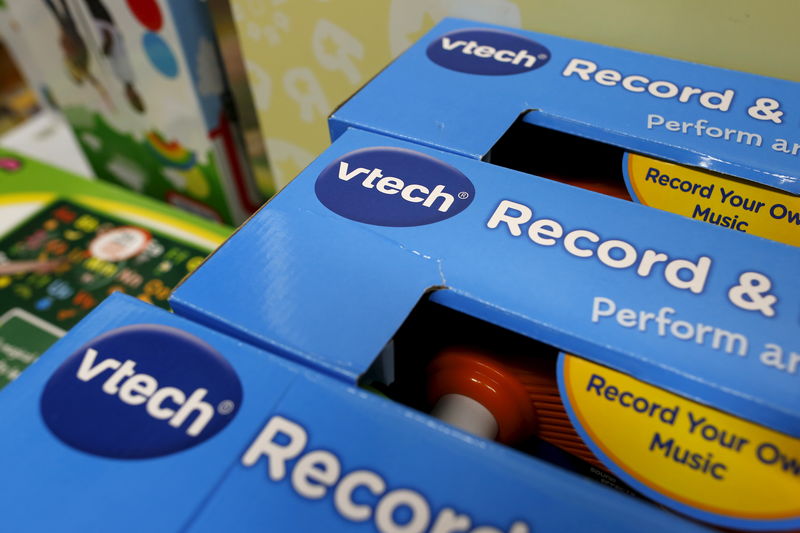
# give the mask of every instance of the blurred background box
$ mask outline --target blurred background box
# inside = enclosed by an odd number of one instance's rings
[[[162,200],[214,220],[237,224],[256,208],[272,189],[267,176],[259,191],[251,172],[228,96],[208,12],[205,2],[143,0],[124,2],[96,0],[13,0],[5,3],[17,30],[10,35],[27,54],[23,61],[35,63],[35,84],[41,84],[47,103],[63,111],[97,177]]]
[[[110,184],[84,179],[4,149],[0,149],[0,388],[13,379],[41,353],[113,292],[122,292],[167,309],[167,298],[172,288],[230,234],[232,228],[217,224]]]
[[[215,14],[227,10],[235,26],[254,104],[275,181],[279,187],[291,179],[329,144],[326,116],[442,18],[452,16],[515,27],[795,81],[800,81],[800,64],[793,57],[800,45],[800,34],[795,27],[800,10],[797,0],[776,0],[766,3],[749,0],[707,0],[701,3],[688,0],[561,0],[402,0],[290,2],[279,0],[209,0]]]
[[[15,22],[4,0],[0,0],[0,133],[5,132],[34,114],[41,108],[41,95],[37,95],[35,91],[35,84],[30,81],[40,78],[21,36],[21,28]]]

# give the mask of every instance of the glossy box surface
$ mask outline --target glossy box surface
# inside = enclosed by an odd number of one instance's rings
[[[0,413],[16,430],[0,439],[3,475],[0,485],[6,527],[17,530],[67,529],[71,530],[248,531],[348,530],[419,531],[459,523],[464,527],[490,526],[490,531],[559,531],[587,526],[607,531],[664,530],[694,528],[679,518],[541,462],[520,459],[520,454],[466,435],[384,399],[292,363],[125,296],[115,295],[75,328],[0,395]],[[185,447],[128,457],[100,453],[91,446],[106,439],[115,432],[117,448],[134,453],[177,438]],[[223,396],[241,386],[241,400]],[[65,429],[79,435],[79,440],[64,441]],[[80,404],[80,396],[93,395],[92,404]],[[191,426],[208,422],[195,436]],[[215,433],[203,434],[220,418]],[[154,345],[154,330],[162,341]]]

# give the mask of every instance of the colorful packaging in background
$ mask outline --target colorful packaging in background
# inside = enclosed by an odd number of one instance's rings
[[[315,3],[312,10],[305,3],[251,0],[210,0],[230,5],[273,175],[279,187],[286,184],[328,145],[326,118],[340,104],[444,17],[457,17],[538,31],[769,76],[800,81],[800,68],[792,55],[800,46],[800,38],[788,13],[796,13],[795,0],[777,0],[762,10],[757,3],[716,0],[693,4],[689,13],[685,4],[652,0],[633,2],[626,0],[567,0],[556,2],[507,0],[340,0]]]
[[[41,108],[31,82],[36,79],[35,70],[27,59],[28,53],[19,36],[18,28],[14,23],[5,2],[0,1],[0,134],[32,115]]]
[[[527,405],[546,395],[563,413],[556,436],[579,432],[566,446],[613,473],[634,490],[665,506],[712,525],[745,530],[792,530],[800,526],[800,404],[796,274],[800,266],[799,248],[711,225],[394,137],[349,127],[324,152],[173,291],[169,302],[178,314],[352,384],[387,385],[386,394],[426,412],[425,389],[433,363],[415,362],[433,343],[470,344],[476,331],[490,341],[498,329],[520,341],[517,361],[527,379],[515,388],[502,379],[492,395],[511,395],[513,424],[526,427],[532,419],[546,424],[554,411],[525,415]],[[401,333],[412,318],[431,305],[461,316],[454,328],[439,312],[415,321],[428,331],[409,343]],[[481,365],[482,378],[467,381],[467,389],[495,377]],[[532,371],[548,363],[545,383]],[[430,110],[419,104],[417,118],[431,116]],[[579,356],[558,358],[554,350]],[[394,397],[392,387],[406,389]]]
[[[248,80],[246,68],[239,45],[229,5],[223,1],[209,1],[208,4],[212,19],[222,61],[234,106],[236,110],[244,144],[256,182],[263,194],[271,197],[276,191],[276,184],[272,179],[266,152],[266,148],[259,125],[257,113],[254,104],[254,100]]]
[[[455,434],[447,426],[392,402],[123,295],[114,295],[85,319],[0,395],[0,417],[17,431],[0,440],[0,495],[5,503],[4,524],[10,531],[105,531],[112,522],[114,531],[214,532],[379,531],[385,533],[440,531],[473,531],[518,533],[575,531],[588,528],[603,532],[635,532],[704,531],[702,527],[639,500],[634,500],[541,462],[521,461],[519,454],[500,446]],[[31,512],[31,501],[49,512]]]
[[[167,298],[172,288],[201,262],[230,233],[231,229],[111,185],[79,178],[60,170],[6,151],[0,151],[0,387],[17,377],[25,367],[111,293],[122,292],[167,309]]]
[[[800,246],[800,140],[794,115],[800,108],[799,83],[637,53],[559,37],[452,18],[440,23],[333,113],[330,120],[333,138],[350,128],[359,128],[427,145],[530,174],[635,201],[735,231]]]
[[[207,9],[204,3],[155,1],[113,2],[98,0],[17,0],[7,3],[43,78],[50,102],[63,111],[97,176],[219,222],[239,223],[265,199],[251,176],[235,117],[226,104],[229,100]]]

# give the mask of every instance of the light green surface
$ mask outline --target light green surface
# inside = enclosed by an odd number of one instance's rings
[[[0,169],[0,206],[6,207],[16,201],[12,195],[17,194],[26,195],[49,194],[74,199],[82,198],[100,206],[104,211],[117,216],[140,217],[143,222],[149,218],[149,224],[158,223],[166,227],[178,228],[201,239],[199,243],[206,242],[205,247],[209,252],[231,234],[233,227],[216,223],[178,209],[170,205],[107,183],[82,179],[61,169],[0,147],[0,161],[6,158],[20,161],[22,166],[17,170]]]
[[[535,13],[534,18],[526,17],[524,25],[532,30],[696,62],[800,82],[800,61],[796,58],[800,46],[800,0],[604,0],[598,1],[576,0],[544,1],[528,2],[525,13]]]

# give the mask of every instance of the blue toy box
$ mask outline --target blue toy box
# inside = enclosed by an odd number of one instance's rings
[[[403,139],[627,199],[742,232],[800,246],[800,143],[797,114],[800,109],[800,86],[796,83],[684,62],[547,35],[450,18],[439,24],[334,112],[329,123],[333,139],[352,127]]]
[[[795,288],[800,252],[794,247],[730,231],[663,212],[395,138],[352,129],[339,136],[333,145],[260,211],[175,290],[170,302],[177,313],[244,341],[330,375],[350,385],[369,385],[418,410],[430,412],[447,393],[426,393],[430,385],[478,400],[463,417],[442,417],[457,426],[511,443],[533,419],[542,428],[552,423],[551,443],[614,475],[645,496],[694,518],[725,527],[767,530],[798,528],[798,463],[800,456],[800,357],[796,346],[799,297]],[[503,399],[481,411],[496,400],[470,389],[472,383],[487,383]],[[490,351],[514,352],[499,364]],[[515,454],[513,463],[524,469],[528,459]]]
[[[521,460],[517,452],[465,435],[378,396],[299,366],[124,295],[113,295],[57,343],[19,378],[0,393],[0,410],[7,425],[15,429],[0,440],[3,473],[0,490],[4,504],[4,527],[14,531],[373,531],[389,532],[504,531],[515,533],[592,529],[603,531],[689,531],[702,529],[676,516],[539,461]]]

